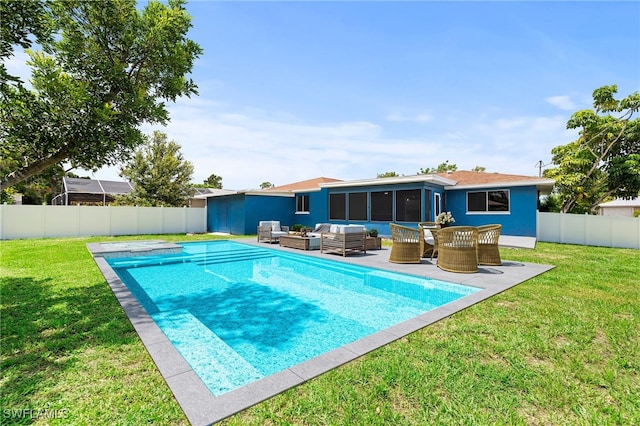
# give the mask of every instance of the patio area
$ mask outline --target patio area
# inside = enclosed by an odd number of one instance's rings
[[[422,259],[421,264],[397,264],[388,262],[390,248],[351,254],[345,257],[338,254],[322,253],[318,250],[305,251],[262,242],[258,243],[255,238],[242,238],[235,241],[266,248],[376,268],[478,287],[480,291],[396,325],[242,387],[216,397],[212,395],[188,364],[163,334],[133,296],[121,282],[104,259],[96,256],[95,260],[180,405],[192,425],[205,425],[219,421],[361,356],[508,289],[553,268],[549,265],[504,261],[502,266],[480,266],[478,273],[472,274],[447,273],[436,266],[436,260]]]

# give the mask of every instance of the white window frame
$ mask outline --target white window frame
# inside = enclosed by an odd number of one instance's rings
[[[439,192],[434,192],[434,218],[436,217],[442,212],[441,195]]]
[[[296,195],[296,209],[295,214],[310,214],[309,207],[309,195],[307,194],[299,194],[301,195]],[[299,202],[298,202],[300,198],[302,198],[303,210],[298,210],[298,206]],[[304,198],[302,197],[306,197],[306,205],[304,205]]]

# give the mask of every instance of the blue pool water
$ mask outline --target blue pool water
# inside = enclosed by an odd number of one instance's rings
[[[475,288],[290,253],[228,241],[183,244],[183,253],[158,256],[147,256],[106,259],[114,270],[214,395],[219,395],[414,317],[479,290]]]

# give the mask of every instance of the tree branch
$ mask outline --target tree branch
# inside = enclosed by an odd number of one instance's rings
[[[65,160],[66,160],[69,154],[68,150],[66,147],[53,154],[43,158],[31,164],[13,172],[6,176],[4,180],[0,181],[0,191],[4,190],[26,179],[42,172],[48,168]]]

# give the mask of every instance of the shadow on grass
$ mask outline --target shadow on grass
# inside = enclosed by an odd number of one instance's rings
[[[0,368],[3,372],[2,387],[2,407],[8,409],[13,407],[26,408],[31,395],[37,393],[41,382],[56,380],[56,376],[76,363],[75,352],[88,347],[123,345],[136,340],[136,335],[113,296],[105,282],[82,287],[70,286],[62,290],[55,289],[53,278],[42,279],[3,277],[0,283],[2,310],[2,320],[0,325],[2,362]]]

